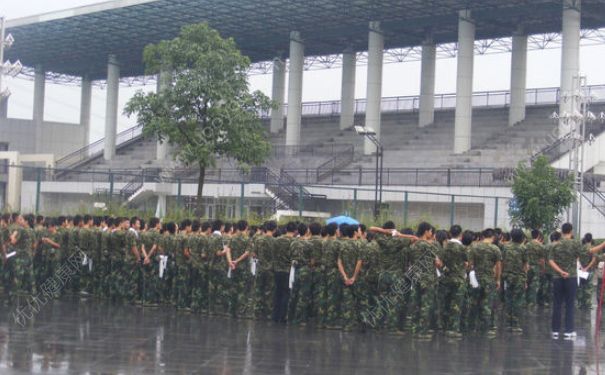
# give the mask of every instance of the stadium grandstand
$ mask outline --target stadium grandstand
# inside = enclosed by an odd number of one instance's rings
[[[577,91],[594,98],[590,108],[593,113],[605,112],[605,86],[578,86],[580,43],[605,43],[600,28],[605,27],[605,3],[597,0],[429,1],[323,1],[307,2],[242,0],[121,0],[6,21],[6,30],[17,41],[5,53],[5,58],[23,62],[21,77],[34,80],[33,120],[7,119],[8,99],[0,107],[0,158],[6,161],[0,169],[0,193],[4,206],[25,211],[67,212],[85,206],[90,207],[108,197],[134,207],[153,208],[161,216],[171,203],[193,204],[197,175],[171,159],[169,145],[144,138],[139,125],[118,133],[118,100],[120,85],[154,81],[161,85],[163,77],[146,77],[141,53],[147,44],[175,37],[183,25],[204,21],[233,39],[254,64],[253,73],[272,74],[272,99],[279,105],[269,113],[261,113],[273,146],[272,156],[263,166],[242,172],[231,160],[222,160],[208,172],[204,195],[207,216],[212,217],[221,212],[232,217],[253,212],[263,216],[278,210],[302,215],[337,214],[344,211],[365,212],[375,203],[379,179],[381,204],[407,221],[429,215],[435,224],[446,225],[457,220],[472,228],[509,225],[507,211],[511,201],[510,179],[515,165],[544,154],[561,173],[569,173],[574,129],[564,117],[574,112],[573,101],[564,99]],[[605,126],[598,116],[588,124],[582,168],[584,175],[581,230],[604,236],[605,198],[600,181],[605,178]],[[511,53],[511,85],[507,91],[473,92],[473,60],[476,53]],[[561,47],[561,87],[527,89],[527,50],[545,47],[546,39]],[[81,85],[80,123],[74,125],[44,121],[45,82]],[[415,58],[421,61],[420,96],[382,98],[383,64]],[[339,67],[342,71],[341,97],[339,101],[302,103],[303,70]],[[91,88],[101,83],[107,90],[104,138],[89,145]],[[455,55],[457,60],[456,93],[435,95],[435,68],[438,57]],[[367,66],[366,99],[354,99],[356,65]],[[379,152],[375,143],[354,131],[356,125],[373,131],[384,152]],[[382,158],[381,173],[376,173],[378,156]]]

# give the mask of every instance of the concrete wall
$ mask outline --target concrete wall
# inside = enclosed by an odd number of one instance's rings
[[[45,121],[42,126],[42,148],[38,153],[53,153],[57,159],[83,147],[84,127],[77,124],[62,123]],[[35,146],[35,128],[32,120],[14,119],[11,118],[7,119],[0,119],[0,141],[9,143],[9,151],[17,151],[30,154],[36,153]]]

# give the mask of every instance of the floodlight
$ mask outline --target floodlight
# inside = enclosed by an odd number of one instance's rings
[[[374,136],[376,135],[376,131],[373,129],[368,127],[360,126],[354,126],[354,128],[356,132],[358,135],[369,136]]]
[[[586,119],[589,121],[593,121],[596,120],[596,116],[592,112],[588,111],[586,115]]]
[[[15,40],[12,34],[8,34],[4,41],[4,46],[8,48],[10,48],[13,44]]]

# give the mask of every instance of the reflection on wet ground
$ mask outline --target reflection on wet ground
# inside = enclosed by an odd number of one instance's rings
[[[426,374],[430,373],[455,374],[515,373],[532,374],[584,374],[605,373],[605,330],[595,346],[594,313],[577,314],[578,338],[574,341],[549,339],[550,310],[540,311],[527,316],[524,335],[517,336],[502,331],[495,339],[474,336],[452,341],[440,335],[428,342],[414,340],[408,336],[390,336],[378,333],[349,333],[278,325],[262,322],[244,321],[202,316],[166,308],[145,308],[134,306],[117,306],[98,301],[62,300],[46,305],[24,328],[13,322],[11,307],[0,307],[0,374],[57,373],[79,374],[84,373],[129,374],[137,373],[264,374]]]

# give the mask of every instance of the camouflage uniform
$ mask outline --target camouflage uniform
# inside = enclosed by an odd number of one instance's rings
[[[250,258],[247,258],[237,265],[236,269],[231,272],[231,277],[226,285],[229,298],[229,311],[232,316],[237,317],[252,317],[252,309],[250,300],[250,296],[252,281],[252,276],[250,270]],[[250,240],[246,234],[238,234],[230,238],[229,245],[231,252],[232,261],[236,260],[246,252],[250,250]]]
[[[325,282],[325,275],[322,269],[322,261],[324,240],[318,236],[312,236],[310,240],[311,244],[311,284],[312,282],[311,291],[311,310],[310,314],[312,318],[317,319],[319,316],[319,308],[321,304],[321,296],[322,286]]]
[[[289,280],[289,274],[293,258],[291,252],[291,243],[294,239],[292,237],[282,236],[275,240],[274,255],[273,259],[274,261],[275,297],[273,313],[273,320],[277,322],[285,322],[288,312],[288,305],[290,296],[290,292],[288,284]]]
[[[177,308],[189,308],[191,303],[191,293],[190,276],[191,272],[190,263],[186,253],[188,250],[188,243],[190,235],[182,233],[175,236],[173,244],[174,246],[174,256],[176,267],[176,271],[173,286],[173,298]]]
[[[167,304],[176,305],[176,296],[174,293],[174,284],[177,272],[175,258],[179,243],[178,242],[175,235],[167,234],[165,233],[160,242],[161,244],[161,254],[167,257],[166,267],[160,282],[161,284],[161,304]]]
[[[95,243],[96,245],[91,255],[92,265],[92,273],[90,283],[91,289],[90,291],[96,296],[101,296],[102,281],[103,273],[103,255],[104,233],[98,228],[94,230]]]
[[[494,267],[498,261],[502,261],[502,256],[498,247],[492,244],[481,242],[471,246],[469,257],[469,261],[472,265],[474,271],[479,284],[478,288],[471,289],[470,294],[471,299],[470,306],[470,326],[482,332],[496,330],[495,321],[494,310],[497,294]]]
[[[367,302],[364,310],[360,311],[361,317],[362,317],[370,313],[373,308],[379,303],[380,297],[378,288],[380,269],[380,249],[378,243],[375,241],[371,241],[359,240],[365,247],[365,260],[362,269],[363,281],[360,285],[363,287],[362,294],[365,298]],[[377,326],[369,324],[366,321],[366,325],[370,325],[371,329]],[[402,295],[401,298],[405,298]]]
[[[65,260],[70,259],[71,256],[78,253],[81,250],[80,245],[80,236],[79,234],[81,229],[79,227],[75,227],[68,230],[68,241],[67,250],[65,256]],[[79,293],[81,288],[80,281],[81,276],[80,269],[73,274],[70,281],[70,285],[69,289],[72,293],[77,294]],[[65,262],[61,263],[65,265]]]
[[[190,236],[188,245],[191,252],[190,262],[191,264],[191,283],[192,287],[191,298],[191,306],[194,311],[208,312],[208,237],[197,234]]]
[[[325,276],[325,282],[321,285],[319,314],[320,320],[320,324],[324,327],[332,328],[337,326],[340,317],[343,285],[337,266],[337,261],[340,250],[341,241],[337,239],[328,239],[324,242],[322,258],[322,269]]]
[[[47,236],[48,232],[45,228],[36,227],[32,232],[33,234],[34,249],[33,250],[33,261],[32,259],[33,266],[35,285],[37,290],[40,290],[40,287],[44,282],[47,278],[48,271],[47,266],[47,256],[50,246],[46,245],[42,243],[42,238]]]
[[[296,262],[296,269],[295,280],[290,300],[290,321],[295,324],[301,323],[306,324],[309,320],[311,313],[312,303],[313,305],[311,262],[313,248],[313,244],[310,240],[304,239],[293,240],[291,246],[291,251],[293,258]]]
[[[574,324],[575,302],[577,287],[577,262],[579,257],[583,256],[586,250],[579,240],[569,239],[564,239],[550,247],[547,260],[555,262],[563,271],[568,273],[569,277],[563,278],[559,273],[553,272],[553,312],[551,326],[552,332],[559,332],[561,325],[561,310],[564,305],[566,310],[565,319],[565,332],[574,332]]]
[[[136,302],[140,303],[141,299],[139,286],[141,274],[140,273],[140,252],[139,255],[139,259],[132,251],[132,247],[140,248],[140,240],[138,236],[135,232],[129,230],[126,234],[126,242],[124,248],[124,267],[122,271],[125,282],[123,286],[123,294],[126,300],[133,303]]]
[[[223,315],[227,313],[229,300],[226,289],[228,265],[224,256],[217,256],[216,253],[223,250],[224,240],[222,236],[214,233],[208,240],[209,268],[209,282],[208,286],[209,304],[208,310],[212,314]]]
[[[526,302],[528,306],[533,306],[537,304],[538,292],[540,284],[540,275],[542,274],[544,266],[544,245],[534,240],[525,245],[527,253],[529,268],[527,275],[527,279]]]
[[[84,253],[89,261],[86,265],[81,265],[79,270],[80,278],[80,289],[89,293],[93,293],[94,291],[93,279],[94,267],[98,265],[94,261],[94,255],[97,251],[98,242],[97,241],[98,237],[94,228],[83,228],[78,231],[80,251]]]
[[[342,295],[342,325],[345,330],[350,330],[358,327],[362,320],[361,313],[367,310],[367,297],[364,293],[365,283],[364,276],[361,272],[354,284],[348,286],[344,285]],[[345,273],[350,277],[352,277],[358,261],[367,261],[367,251],[364,243],[355,240],[343,239],[340,246],[339,259],[341,260]],[[344,284],[342,276],[340,282]]]
[[[550,266],[546,265],[543,272],[540,274],[539,281],[539,286],[537,296],[538,305],[543,306],[547,306],[551,305],[553,293],[552,289],[553,277],[553,271]],[[551,249],[555,244],[549,244],[543,247],[545,262]]]
[[[112,290],[111,283],[111,279],[113,255],[113,250],[114,238],[110,228],[105,231],[101,232],[100,239],[101,239],[100,248],[100,261],[96,271],[98,275],[98,288],[96,294],[104,298],[110,298]]]
[[[443,324],[445,329],[450,332],[457,333],[461,333],[461,320],[462,306],[467,295],[466,276],[466,271],[465,264],[468,260],[467,255],[467,251],[463,245],[458,241],[451,240],[447,243],[440,257],[443,263],[442,271],[443,275],[441,291],[442,305],[443,308],[442,315]]]
[[[9,296],[13,299],[17,296],[30,295],[35,292],[33,283],[34,279],[32,257],[32,248],[34,236],[33,231],[28,228],[24,228],[17,226],[9,226],[9,236],[15,231],[17,231],[17,241],[15,245],[8,244],[7,253],[15,252],[17,253],[6,262],[7,268],[8,281],[7,289]]]
[[[149,257],[151,263],[142,265],[142,300],[144,304],[149,304],[154,305],[159,303],[161,290],[160,291],[159,266],[159,250],[157,246],[159,245],[161,238],[161,234],[156,230],[151,230],[141,234],[140,238],[141,244],[145,246],[146,253],[149,254],[155,244],[156,249],[153,255]]]
[[[527,281],[527,275],[525,271],[525,267],[528,262],[528,253],[526,249],[523,245],[511,242],[506,244],[502,255],[503,259],[502,263],[503,265],[502,278],[504,283],[505,297],[505,304],[507,319],[511,329],[520,328],[520,323],[523,306],[525,302],[525,289]]]
[[[380,249],[378,253],[378,263],[375,268],[375,271],[378,275],[378,287],[377,296],[385,296],[392,297],[393,303],[387,304],[385,311],[379,311],[379,315],[384,315],[384,328],[389,331],[394,332],[403,330],[404,306],[404,302],[409,297],[402,295],[393,295],[392,286],[396,285],[404,280],[404,268],[407,262],[405,249],[409,248],[411,241],[408,239],[403,239],[380,234],[376,238],[376,242]]]
[[[9,237],[8,225],[4,226],[0,226],[0,251],[5,252],[8,250],[6,248]],[[0,264],[0,281],[3,287],[3,291],[6,295],[7,278],[6,271],[9,269],[4,266],[4,259]]]
[[[254,284],[254,293],[253,297],[254,315],[257,319],[271,319],[272,307],[274,296],[274,291],[273,256],[275,240],[272,236],[261,235],[253,238],[253,251],[257,260],[257,273],[256,280]]]
[[[134,295],[136,288],[136,283],[133,289],[134,280],[133,279],[133,257],[131,253],[131,248],[135,243],[134,235],[123,230],[117,230],[111,234],[112,238],[110,249],[111,264],[110,285],[110,296],[113,301],[130,301],[134,299]]]
[[[597,259],[597,263],[597,268],[595,272],[597,273],[597,287],[596,292],[597,304],[599,304],[601,299],[601,292],[603,281],[603,275],[604,269],[598,267],[599,263],[605,262],[605,253],[600,253],[602,254],[595,255]],[[602,315],[605,316],[605,314]]]
[[[435,309],[436,297],[436,288],[438,284],[437,275],[434,264],[435,256],[439,256],[439,250],[435,244],[423,240],[419,240],[413,244],[410,250],[410,256],[409,261],[411,269],[408,273],[412,283],[412,293],[414,305],[414,314],[412,318],[411,327],[412,332],[419,335],[425,335],[431,333],[432,329],[431,324],[431,315]]]
[[[593,272],[589,272],[589,276],[588,279],[580,279],[580,284],[577,291],[577,296],[578,308],[582,310],[592,310],[592,298],[594,286],[593,285]],[[579,259],[581,266],[584,267],[588,266],[592,260],[592,256],[590,252],[591,245],[585,245],[584,250]]]

